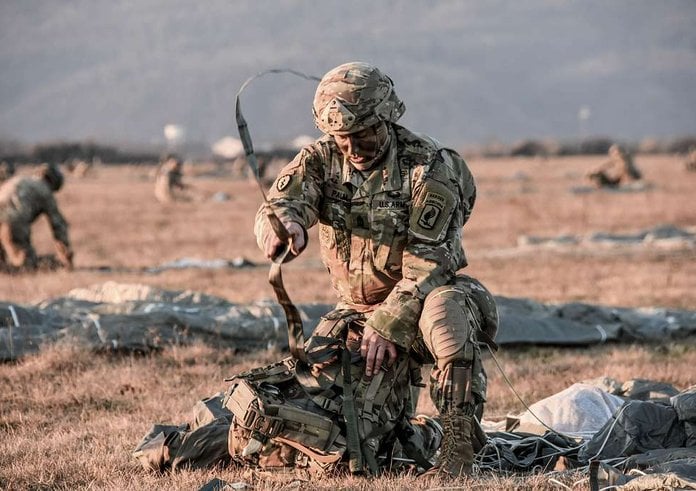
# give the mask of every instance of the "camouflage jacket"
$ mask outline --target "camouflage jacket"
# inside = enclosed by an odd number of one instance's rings
[[[42,214],[46,214],[51,225],[54,238],[69,247],[68,224],[59,210],[53,193],[44,180],[40,178],[24,176],[15,176],[0,186],[0,222],[9,223],[14,227],[19,226],[31,227],[32,223]]]
[[[375,169],[362,173],[353,168],[343,156],[331,137],[326,136],[306,147],[280,172],[269,193],[269,201],[280,219],[295,221],[307,228],[319,223],[321,257],[330,274],[333,286],[341,300],[339,307],[371,313],[366,323],[384,337],[407,349],[414,340],[424,298],[431,290],[450,281],[457,270],[466,265],[462,242],[462,227],[469,217],[475,200],[475,184],[467,165],[455,151],[442,148],[432,139],[417,135],[397,125],[392,125],[392,139],[385,158]],[[260,248],[271,230],[262,207],[257,214],[255,231]]]

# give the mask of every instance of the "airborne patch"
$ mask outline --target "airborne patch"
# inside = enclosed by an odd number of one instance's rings
[[[411,233],[415,236],[422,239],[434,241],[443,239],[446,233],[457,203],[456,197],[444,184],[434,180],[427,180],[423,193],[417,200],[411,215],[410,224]]]
[[[288,174],[287,174],[280,177],[277,182],[276,187],[278,191],[282,191],[286,188],[287,188],[291,181],[292,175]]]
[[[446,197],[433,193],[427,193],[423,204],[423,208],[418,219],[418,224],[423,228],[427,230],[431,230],[433,229],[445,206],[446,202]]]

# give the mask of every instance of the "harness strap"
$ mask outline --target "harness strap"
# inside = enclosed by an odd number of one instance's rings
[[[266,205],[266,215],[275,234],[286,245],[280,256],[274,260],[269,273],[269,281],[273,287],[277,298],[285,313],[288,326],[289,344],[291,354],[298,360],[306,362],[307,358],[304,349],[304,336],[302,322],[299,312],[290,299],[283,284],[281,266],[290,251],[290,235],[283,224],[270,206],[260,179],[258,164],[248,126],[241,109],[240,96],[246,87],[255,79],[270,73],[289,73],[310,80],[320,80],[320,78],[308,75],[292,69],[271,69],[258,73],[245,81],[240,88],[235,97],[235,116],[238,130],[245,153],[247,162],[252,169],[255,179]]]
[[[351,378],[351,359],[348,349],[344,349],[342,354],[343,376],[343,415],[346,426],[346,435],[347,447],[349,454],[349,468],[352,473],[361,473],[364,469],[363,459],[360,441],[357,416]]]
[[[292,355],[295,359],[305,363],[307,362],[307,356],[304,347],[304,336],[302,320],[298,310],[289,297],[283,283],[281,265],[290,250],[289,245],[284,251],[277,261],[273,261],[269,273],[269,281],[273,288],[277,298],[284,311],[288,327],[288,339],[289,349]]]

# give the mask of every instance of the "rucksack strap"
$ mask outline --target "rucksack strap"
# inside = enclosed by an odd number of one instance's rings
[[[287,293],[283,283],[281,265],[285,257],[290,251],[289,245],[280,258],[272,263],[269,273],[269,281],[273,288],[277,298],[285,313],[288,327],[288,343],[290,352],[295,359],[305,363],[308,361],[304,347],[304,335],[301,317],[298,310],[292,302]],[[279,222],[278,216],[272,215]]]
[[[352,387],[351,368],[351,357],[348,349],[344,349],[342,354],[343,376],[343,415],[346,426],[346,431],[347,449],[349,453],[349,468],[351,473],[362,473],[364,468],[358,426],[357,415]]]

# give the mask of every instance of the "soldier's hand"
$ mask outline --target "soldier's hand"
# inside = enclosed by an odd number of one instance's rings
[[[362,356],[365,360],[365,375],[371,377],[382,365],[386,358],[389,367],[395,362],[397,355],[396,345],[392,342],[384,338],[375,331],[370,326],[365,326],[360,351]]]
[[[303,249],[305,245],[305,232],[303,227],[299,223],[292,221],[283,223],[291,238],[291,251],[294,255],[298,255]],[[264,244],[264,252],[267,258],[272,259],[278,256],[283,248],[286,244],[278,238],[272,230],[269,231]]]

